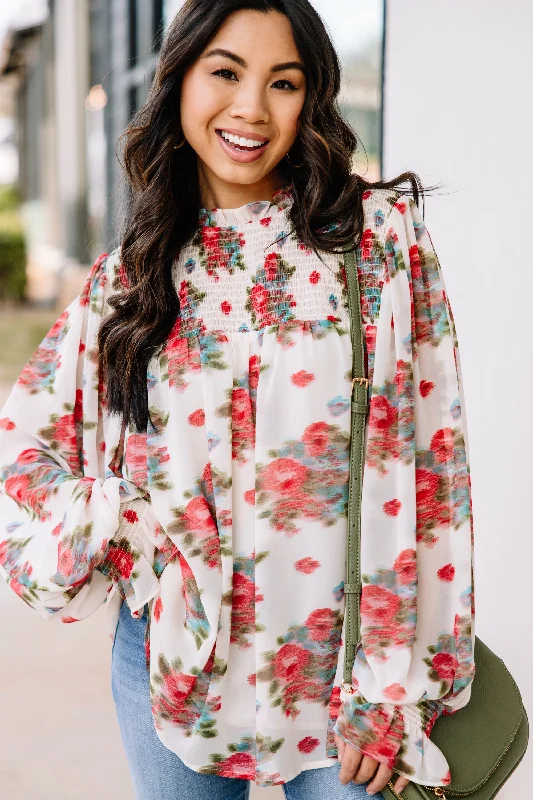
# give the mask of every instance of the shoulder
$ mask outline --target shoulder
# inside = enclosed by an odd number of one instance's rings
[[[364,226],[368,237],[369,231],[383,246],[388,241],[396,242],[400,239],[419,242],[427,231],[422,212],[412,196],[399,189],[374,189],[366,192],[363,200],[364,216]]]
[[[363,230],[367,232],[367,236],[370,234],[382,244],[386,237],[392,211],[403,199],[402,193],[399,189],[383,188],[375,188],[364,191],[362,196],[363,216],[364,220],[363,225]]]
[[[89,314],[96,313],[100,315],[105,314],[108,298],[122,287],[121,275],[120,246],[109,253],[102,253],[95,260],[86,276],[83,286],[79,295],[79,305]]]

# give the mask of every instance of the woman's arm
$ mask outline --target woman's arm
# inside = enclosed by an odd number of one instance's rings
[[[56,617],[71,621],[86,617],[103,603],[114,584],[133,609],[146,603],[155,593],[159,585],[149,561],[155,550],[144,535],[156,526],[149,497],[141,489],[109,468],[115,452],[106,452],[105,431],[111,425],[120,427],[120,421],[107,418],[98,369],[98,331],[107,307],[111,279],[107,265],[111,256],[101,255],[88,274],[82,290],[56,321],[21,373],[0,413],[0,570],[11,588],[29,605],[47,618]]]
[[[378,323],[363,487],[361,549],[361,640],[353,669],[354,694],[341,691],[341,710],[334,731],[346,742],[414,782],[443,787],[451,781],[447,760],[428,735],[441,713],[451,714],[468,703],[475,671],[473,655],[474,643],[473,541],[470,479],[461,371],[454,322],[437,256],[417,205],[409,198],[396,201],[386,223],[382,297]]]

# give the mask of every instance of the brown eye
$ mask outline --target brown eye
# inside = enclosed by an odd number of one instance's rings
[[[219,76],[227,80],[231,80],[231,76],[236,77],[235,73],[231,70],[223,68],[222,68],[212,73],[214,75]]]
[[[290,81],[285,79],[282,79],[273,84],[274,87],[289,91],[297,91],[297,87]],[[284,84],[284,86],[278,86],[278,84]]]

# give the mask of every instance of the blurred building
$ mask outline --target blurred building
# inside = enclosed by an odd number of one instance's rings
[[[184,0],[25,0],[26,5],[35,3],[34,14],[12,23],[0,47],[0,89],[14,109],[16,127],[10,143],[17,146],[19,167],[18,183],[23,197],[22,211],[28,246],[28,297],[36,303],[65,306],[75,295],[91,263],[101,253],[116,247],[127,202],[127,191],[117,155],[118,139],[136,109],[143,103],[154,75],[162,35]],[[343,52],[344,84],[341,108],[364,142],[367,159],[361,155],[354,168],[370,178],[380,177],[382,97],[381,92],[383,39],[382,28],[383,0],[353,0],[353,18],[370,18],[370,35],[360,42],[354,25],[354,45]],[[333,33],[346,30],[346,9],[317,0],[317,7]]]

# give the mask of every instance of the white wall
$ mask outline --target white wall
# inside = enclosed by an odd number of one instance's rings
[[[530,623],[533,578],[532,489],[533,415],[531,410],[533,339],[531,328],[533,295],[533,250],[531,245],[533,162],[531,153],[533,52],[533,5],[530,0],[447,0],[446,4],[421,0],[388,0],[387,17],[384,178],[389,179],[407,169],[417,172],[425,184],[444,182],[447,195],[437,194],[426,197],[426,222],[439,257],[456,323],[463,371],[470,452],[475,535],[476,634],[503,659],[520,688],[529,718],[533,722],[533,646]],[[528,795],[533,745],[497,796],[503,800]]]

